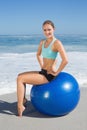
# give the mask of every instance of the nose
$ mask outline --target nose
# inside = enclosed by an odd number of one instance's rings
[[[48,29],[45,33],[47,36],[49,33]]]

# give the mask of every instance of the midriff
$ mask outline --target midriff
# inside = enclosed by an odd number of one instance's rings
[[[55,59],[51,59],[43,58],[43,69],[44,69],[48,71],[55,70],[56,68],[56,60]]]

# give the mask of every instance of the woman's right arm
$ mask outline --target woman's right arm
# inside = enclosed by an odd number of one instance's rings
[[[43,41],[41,41],[39,45],[38,50],[36,56],[37,54],[37,58],[41,68],[43,68],[43,58],[41,56],[42,49],[42,45]]]

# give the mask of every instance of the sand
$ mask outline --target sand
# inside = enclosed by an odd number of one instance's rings
[[[3,95],[0,96],[0,130],[33,130],[87,130],[87,88],[81,88],[81,95],[80,100],[76,108],[71,112],[68,115],[60,117],[52,117],[44,115],[38,112],[32,105],[30,101],[28,101],[27,108],[24,114],[21,118],[17,116],[17,108],[16,110],[17,104],[16,93],[9,94]],[[27,98],[29,97],[27,94]]]

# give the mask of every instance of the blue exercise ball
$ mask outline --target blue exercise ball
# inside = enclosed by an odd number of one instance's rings
[[[52,116],[62,116],[67,114],[71,112],[77,105],[79,101],[80,97],[80,91],[78,83],[74,77],[72,75],[65,72],[61,72],[55,79],[48,83],[40,85],[34,85],[31,90],[30,95],[31,101],[34,107],[40,112],[44,114],[46,114]]]

